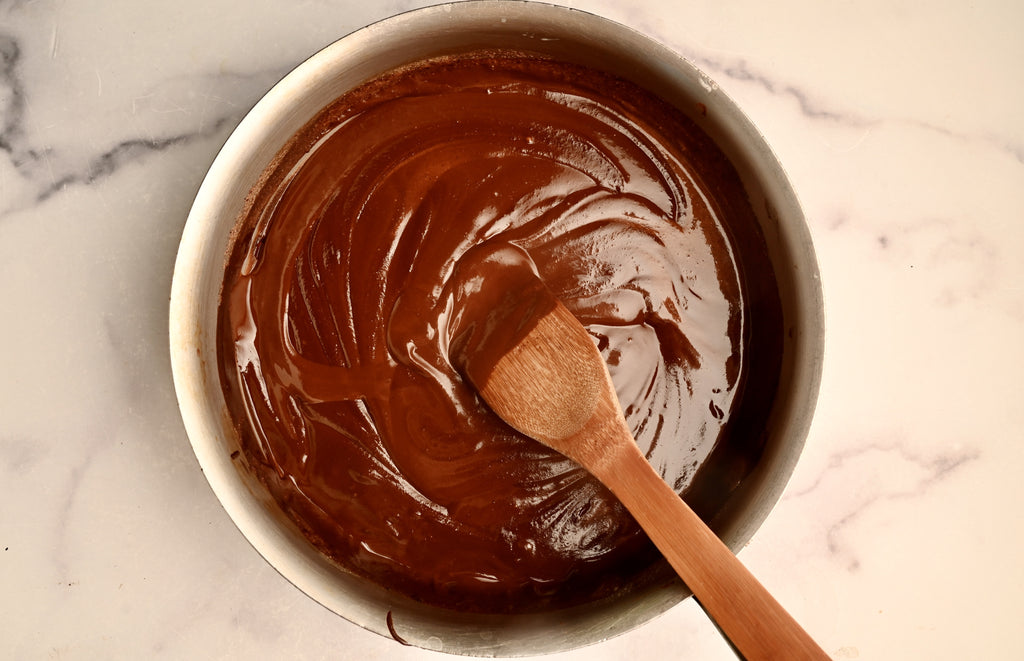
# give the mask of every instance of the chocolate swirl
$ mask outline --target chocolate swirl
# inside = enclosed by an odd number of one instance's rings
[[[751,229],[752,217],[737,176],[711,141],[681,114],[638,88],[595,71],[522,55],[490,53],[433,61],[390,73],[340,98],[305,128],[279,156],[240,223],[225,278],[220,328],[223,386],[239,430],[245,463],[318,547],[345,568],[429,603],[476,611],[519,611],[577,603],[624,589],[657,557],[631,518],[599,484],[572,462],[511,430],[487,409],[452,364],[452,349],[490,324],[506,323],[520,292],[539,279],[586,325],[605,357],[637,442],[668,481],[709,516],[756,457],[756,441],[725,442],[749,375],[750,309],[741,256],[762,249]],[[710,476],[702,489],[688,488],[701,465]],[[740,418],[755,423],[764,405],[750,405]],[[771,278],[758,261],[757,278]],[[774,378],[761,366],[755,378]]]

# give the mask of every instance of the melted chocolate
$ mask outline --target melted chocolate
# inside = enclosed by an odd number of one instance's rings
[[[705,134],[681,113],[627,82],[588,69],[513,53],[480,53],[418,64],[383,76],[338,99],[299,133],[272,164],[239,222],[223,285],[219,331],[223,388],[240,437],[243,461],[314,544],[345,569],[424,602],[477,612],[518,612],[558,607],[604,597],[642,581],[668,580],[656,553],[630,516],[601,485],[570,461],[511,430],[485,406],[452,363],[453,349],[492,333],[515,333],[517,319],[529,317],[530,287],[547,286],[587,327],[604,355],[636,440],[656,468],[706,518],[711,518],[759,457],[763,421],[775,391],[780,341],[778,302],[774,281],[747,197],[731,165]]]

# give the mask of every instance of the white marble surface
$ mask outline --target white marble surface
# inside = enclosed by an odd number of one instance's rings
[[[1024,365],[1024,39],[1024,5],[1014,2],[677,2],[670,0],[590,0],[568,3],[626,23],[665,42],[704,68],[758,124],[783,161],[806,208],[821,263],[827,306],[827,358],[820,403],[805,453],[781,503],[740,556],[836,659],[1018,659],[1023,654],[1017,631],[1024,608],[1024,522],[1019,510],[1024,468],[1024,410],[1018,376]],[[288,69],[338,36],[418,2],[179,0],[173,3],[0,0],[0,657],[10,659],[279,658],[441,659],[365,632],[320,608],[269,568],[229,522],[198,469],[178,414],[169,371],[167,302],[175,250],[192,197],[220,145],[251,104]],[[555,659],[730,659],[731,654],[691,601],[636,632]]]

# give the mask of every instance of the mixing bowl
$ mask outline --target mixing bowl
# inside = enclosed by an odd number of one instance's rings
[[[201,186],[184,229],[173,277],[170,313],[170,345],[175,385],[186,430],[202,469],[225,510],[256,550],[282,575],[314,599],[346,619],[379,634],[432,650],[479,656],[519,656],[572,649],[620,634],[650,620],[690,595],[681,583],[669,580],[605,600],[549,614],[491,615],[460,613],[420,604],[339,570],[309,543],[256,480],[237,468],[231,457],[239,448],[221,389],[215,340],[220,290],[231,232],[252,187],[287,140],[327,104],[351,88],[390,69],[426,58],[480,48],[505,48],[530,51],[605,70],[651,90],[692,118],[716,141],[738,169],[764,235],[780,291],[785,332],[779,388],[767,422],[765,447],[754,470],[727,498],[710,525],[734,552],[749,539],[778,500],[802,449],[817,396],[823,350],[822,298],[814,250],[797,200],[777,160],[753,125],[707,75],[659,43],[619,24],[582,11],[530,2],[459,2],[407,12],[364,28],[326,47],[288,74],[249,112],[224,145]]]

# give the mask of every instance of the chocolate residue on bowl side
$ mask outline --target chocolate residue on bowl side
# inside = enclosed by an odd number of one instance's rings
[[[396,630],[394,623],[393,612],[389,610],[386,616],[386,626],[392,638],[399,643],[406,646],[410,646],[411,644],[399,635]]]

